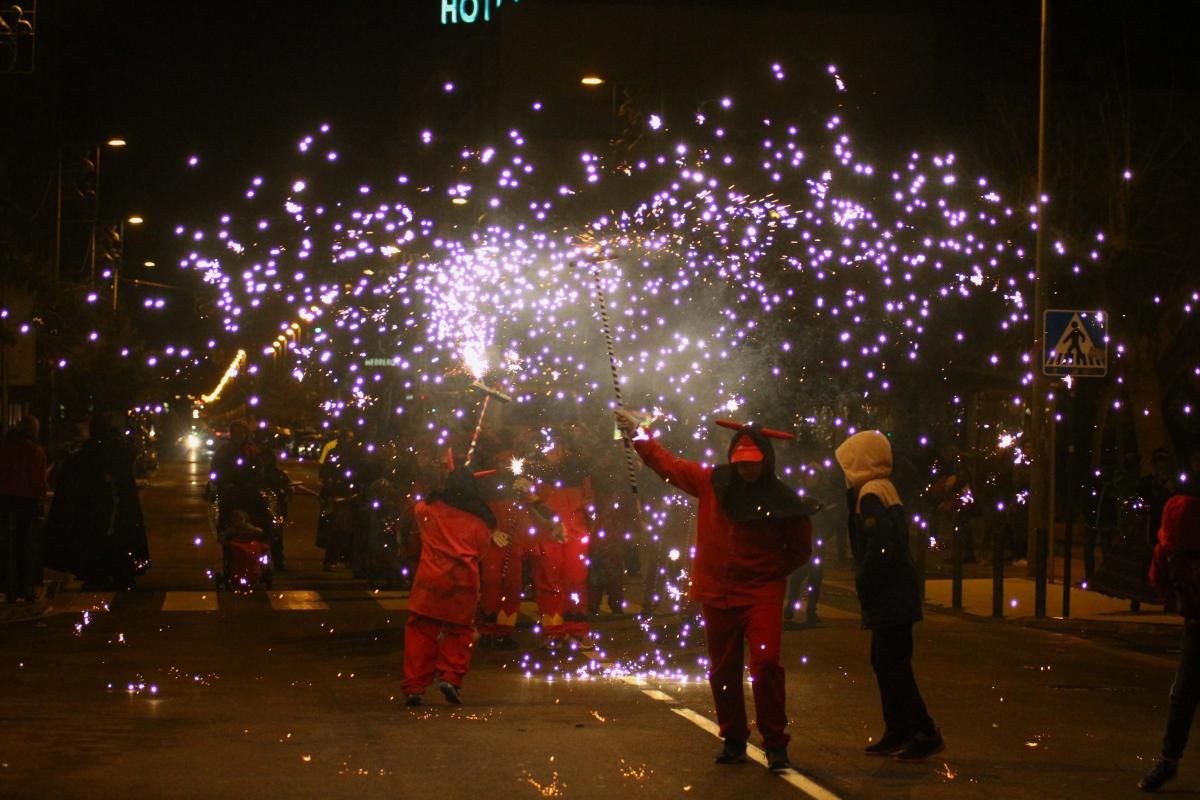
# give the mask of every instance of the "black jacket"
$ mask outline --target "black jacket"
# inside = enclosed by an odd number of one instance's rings
[[[908,545],[908,529],[905,510],[900,504],[887,508],[876,494],[868,494],[862,498],[861,510],[856,513],[854,509],[858,501],[857,492],[851,492],[850,538],[857,567],[856,586],[865,628],[874,629],[910,625],[922,619],[918,574]]]

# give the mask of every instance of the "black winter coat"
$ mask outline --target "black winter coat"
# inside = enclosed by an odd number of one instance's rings
[[[908,529],[905,510],[900,504],[886,509],[877,494],[868,494],[863,498],[860,511],[850,515],[850,538],[857,567],[856,586],[865,629],[878,629],[910,625],[922,619],[918,574],[908,545]],[[850,494],[852,510],[857,502],[856,492]]]

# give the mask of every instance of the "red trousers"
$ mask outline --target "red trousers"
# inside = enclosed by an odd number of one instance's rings
[[[484,553],[481,574],[481,603],[482,621],[479,627],[480,634],[486,636],[512,636],[516,631],[516,626],[521,600],[522,578],[522,563],[526,553],[526,545],[515,537],[508,547],[503,549],[492,543]]]
[[[785,676],[781,662],[782,607],[780,602],[772,601],[743,607],[719,608],[706,604],[702,606],[710,664],[709,679],[722,737],[748,741],[750,731],[746,714],[743,684],[743,642],[749,645],[752,686],[758,729],[763,737],[765,748],[785,747],[791,739],[785,730],[788,723],[785,706]]]
[[[434,680],[435,670],[441,673],[442,679],[460,688],[465,675],[469,669],[473,649],[474,631],[473,626],[446,622],[410,612],[405,629],[404,680],[402,687],[405,694],[423,694]]]
[[[543,543],[535,568],[535,588],[544,635],[552,637],[567,635],[582,638],[589,633],[587,584],[588,576],[588,540],[585,536],[581,538],[571,538],[562,543],[552,542]]]

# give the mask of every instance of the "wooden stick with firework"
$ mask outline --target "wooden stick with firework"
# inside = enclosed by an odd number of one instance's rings
[[[624,404],[621,390],[618,365],[615,353],[614,340],[609,319],[607,304],[599,267],[609,259],[603,258],[594,242],[585,236],[580,238],[580,242],[597,253],[597,257],[583,260],[587,264],[593,281],[593,295],[603,331],[615,398],[618,408],[623,408]],[[629,485],[635,501],[635,512],[640,522],[640,507],[637,473],[632,446],[629,438],[622,436]]]
[[[470,443],[466,458],[466,466],[470,466],[476,449],[490,401],[493,397],[506,404],[512,400],[511,396],[485,384],[478,378],[469,388],[483,393],[484,397]]]

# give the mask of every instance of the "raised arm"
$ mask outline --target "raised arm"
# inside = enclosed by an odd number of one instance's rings
[[[634,440],[634,447],[646,465],[666,481],[693,496],[699,496],[705,481],[708,480],[708,470],[699,463],[680,458],[670,453],[653,438]]]
[[[645,423],[638,415],[623,408],[617,408],[614,413],[618,428],[628,440],[632,440],[635,449],[645,464],[658,474],[661,478],[693,496],[699,496],[704,483],[708,478],[708,470],[696,462],[688,461],[677,457],[667,451],[640,428]]]

